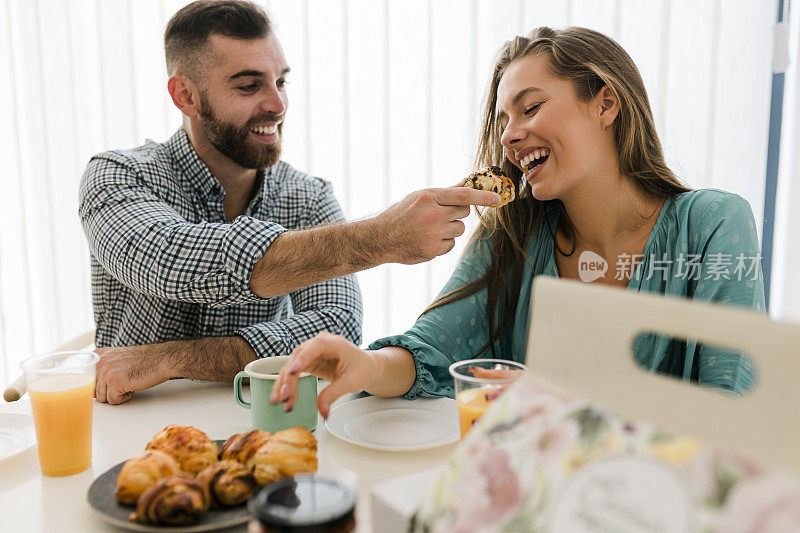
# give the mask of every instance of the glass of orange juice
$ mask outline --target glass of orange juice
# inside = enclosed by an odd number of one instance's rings
[[[526,369],[525,365],[512,361],[496,359],[473,359],[453,363],[448,369],[454,380],[455,390],[455,396],[458,407],[461,436],[462,440],[469,430],[474,424],[486,411],[494,399],[507,387],[522,376]]]
[[[25,375],[27,390],[30,396],[37,437],[39,459],[42,473],[47,476],[69,476],[86,470],[91,464],[92,409],[95,386],[95,368],[100,356],[92,352],[57,352],[28,358],[21,365]]]

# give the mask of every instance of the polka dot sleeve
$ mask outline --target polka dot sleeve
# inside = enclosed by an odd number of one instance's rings
[[[705,209],[694,225],[698,239],[695,243],[695,252],[701,256],[700,274],[694,284],[693,299],[748,308],[765,313],[765,300],[760,251],[753,213],[748,202],[736,194],[724,193],[716,197]],[[750,361],[739,353],[716,346],[699,345],[697,351],[698,377],[700,384],[740,392],[746,391],[755,381],[755,372]]]

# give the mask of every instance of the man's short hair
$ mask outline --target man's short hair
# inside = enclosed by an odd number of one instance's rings
[[[267,37],[271,31],[271,22],[265,11],[255,3],[244,0],[199,0],[185,6],[174,14],[167,26],[164,35],[165,53],[168,76],[178,72],[192,78],[203,78],[201,64],[206,64],[211,59],[209,37],[213,34],[242,39],[253,39]]]

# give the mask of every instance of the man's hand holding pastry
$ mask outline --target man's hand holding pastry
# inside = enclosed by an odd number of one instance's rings
[[[391,262],[410,264],[425,262],[450,251],[455,246],[455,238],[463,234],[466,227],[461,220],[469,215],[471,205],[494,206],[500,203],[501,197],[494,192],[477,190],[458,186],[446,188],[420,190],[410,194],[375,218],[378,230],[376,237],[384,239],[388,246]]]

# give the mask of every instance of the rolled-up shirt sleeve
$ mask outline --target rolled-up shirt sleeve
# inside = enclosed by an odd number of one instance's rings
[[[284,319],[258,323],[235,331],[246,339],[259,357],[290,354],[297,345],[321,332],[325,331],[341,335],[358,346],[363,338],[361,326],[363,311],[362,299],[355,274],[330,280],[290,293],[294,314]],[[302,226],[309,227],[339,222],[344,220],[342,210],[329,183],[325,183],[317,195],[313,197],[306,207]]]
[[[98,155],[90,161],[81,183],[79,215],[91,252],[105,269],[120,282],[133,290],[160,298],[219,307],[255,301],[261,299],[250,290],[249,282],[255,262],[261,258],[271,243],[285,228],[277,224],[245,216],[238,217],[233,223],[190,223],[148,188],[136,169],[120,161]]]
[[[375,350],[388,346],[397,346],[408,350],[414,359],[416,378],[411,388],[402,397],[409,399],[420,397],[454,397],[453,381],[449,373],[449,366],[454,362],[476,357],[488,343],[488,330],[486,297],[487,289],[483,288],[474,294],[424,313],[405,334],[386,337],[375,341],[367,349]],[[440,296],[445,295],[480,278],[488,267],[490,252],[490,240],[477,240],[469,246],[450,279],[442,290]]]

